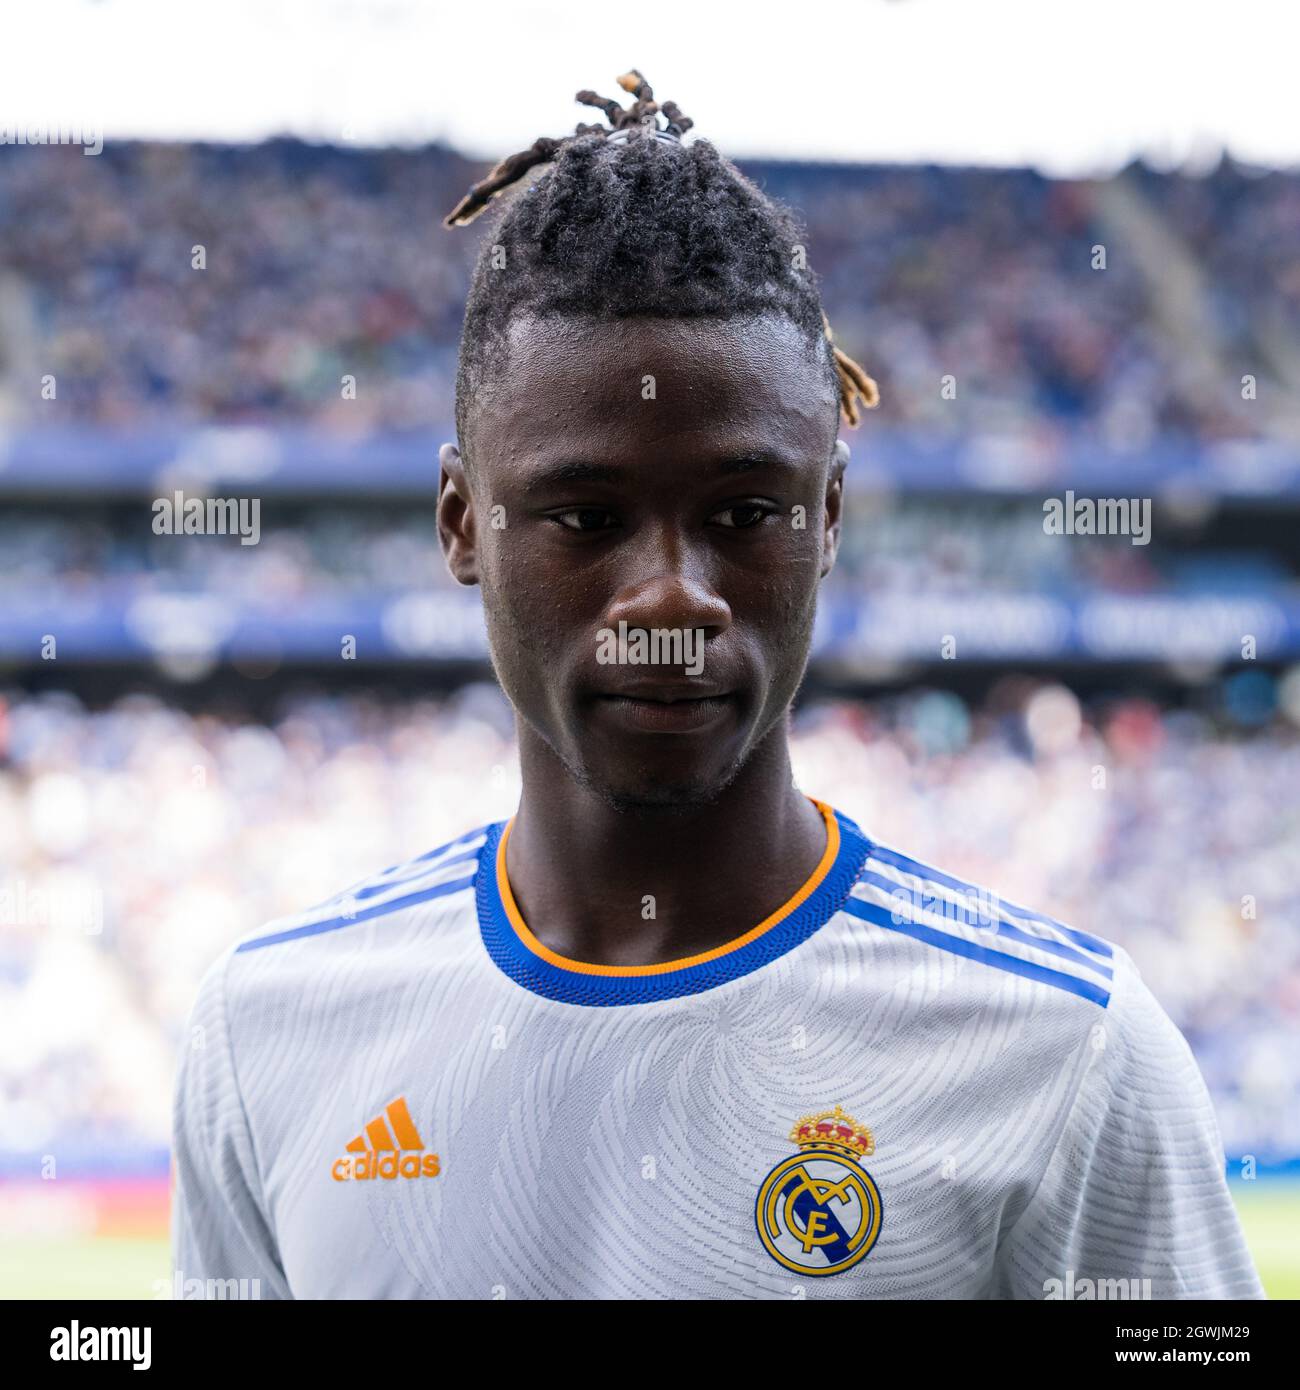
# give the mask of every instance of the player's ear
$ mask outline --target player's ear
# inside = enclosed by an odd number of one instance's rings
[[[450,573],[460,584],[471,585],[479,583],[477,555],[475,510],[463,460],[455,443],[443,443],[439,452],[440,474],[437,513],[437,526],[440,544]]]
[[[843,478],[850,454],[847,444],[837,438],[828,473],[824,511],[823,554],[820,575],[824,579],[834,566],[839,544],[843,497]]]

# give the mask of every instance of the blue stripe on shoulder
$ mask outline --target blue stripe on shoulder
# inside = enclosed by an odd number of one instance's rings
[[[1074,962],[1107,979],[1113,978],[1113,968],[1092,956],[1061,941],[1036,935],[1006,922],[998,921],[990,930],[990,934],[1025,944],[1042,951]],[[892,880],[865,869],[857,881],[871,884],[888,893],[907,890]],[[934,909],[933,915],[944,915],[945,900],[938,900],[939,905]],[[958,916],[958,921],[968,925],[984,927],[984,922],[974,923]],[[891,925],[896,925],[891,912]]]
[[[307,916],[335,905],[365,899],[394,888],[423,879],[429,874],[446,865],[477,857],[477,849],[455,859],[450,857],[437,862],[437,857],[478,835],[486,835],[488,826],[480,826],[414,859],[399,862],[378,873],[358,881],[320,901],[311,905],[295,916]],[[387,876],[427,862],[426,868],[403,879],[392,879]]]
[[[872,850],[872,857],[903,871],[962,892],[987,893],[1014,915],[1049,926],[1061,932],[1077,945],[1108,959],[1113,958],[1113,946],[1104,939],[1066,925],[1054,919],[1016,904],[992,892],[962,881],[896,851],[875,844]]]
[[[402,880],[374,881],[366,881],[366,886],[348,893],[341,894],[340,898],[351,898],[355,900],[364,900],[399,886]],[[454,864],[477,860],[480,851],[476,849],[456,855],[452,855],[433,864],[427,865],[422,875],[411,875],[413,880]]]
[[[876,904],[851,896],[845,903],[843,910],[883,928],[908,936],[934,947],[1087,999],[1105,1008],[1109,1001],[1111,991],[1102,985],[994,950],[915,922],[895,922],[890,912]]]
[[[419,903],[469,888],[474,884],[474,874],[463,878],[438,884],[430,888],[355,912],[347,916],[307,924],[242,943],[236,947],[236,953],[249,951],[295,939],[333,931]]]
[[[373,880],[364,880],[368,883],[379,880],[396,871],[429,860],[435,859],[449,850],[487,831],[488,825],[481,825],[411,860],[399,862],[388,867],[374,876]]]
[[[482,846],[426,865],[425,875],[458,863],[474,863],[474,868],[467,875],[410,892],[384,902],[293,927],[240,943],[235,949],[237,953],[336,930],[417,904],[451,894],[472,886]],[[340,893],[318,905],[323,908],[333,903],[359,902],[400,886],[400,882],[383,882],[381,875],[364,882],[362,887]],[[481,826],[407,863],[412,864],[433,860],[476,836],[486,834],[489,826]],[[390,867],[385,874],[408,865],[399,864]],[[422,873],[412,877],[417,883],[425,878]]]

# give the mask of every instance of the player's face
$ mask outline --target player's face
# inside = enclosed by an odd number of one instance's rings
[[[513,326],[508,360],[473,419],[470,508],[445,498],[439,521],[453,574],[482,586],[494,668],[515,709],[576,778],[618,806],[697,804],[718,795],[778,725],[799,685],[809,651],[819,580],[831,567],[838,535],[843,448],[835,450],[835,395],[802,336],[784,317],[729,321],[636,319],[610,325],[583,320],[521,320]]]

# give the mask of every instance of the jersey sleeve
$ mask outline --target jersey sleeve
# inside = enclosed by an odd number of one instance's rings
[[[174,1099],[173,1134],[174,1185],[171,1228],[174,1287],[186,1297],[285,1299],[292,1297],[278,1256],[261,1189],[257,1160],[238,1083],[228,1023],[226,992],[232,951],[228,950],[210,967],[201,984],[182,1046]]]
[[[1265,1296],[1227,1186],[1223,1145],[1208,1091],[1187,1042],[1147,987],[1127,953],[1116,947],[1112,996],[1084,1044],[1083,1073],[1053,1152],[1031,1200],[999,1242],[995,1296],[1019,1299],[1118,1297],[1161,1299],[1259,1299]]]

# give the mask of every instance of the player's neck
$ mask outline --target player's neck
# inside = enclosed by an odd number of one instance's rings
[[[507,876],[524,921],[545,946],[563,956],[592,964],[643,965],[678,959],[712,949],[748,931],[787,901],[814,872],[826,848],[826,824],[810,800],[793,785],[784,725],[780,725],[716,802],[685,812],[619,810],[568,775],[547,749],[521,730],[523,793],[507,847]]]

